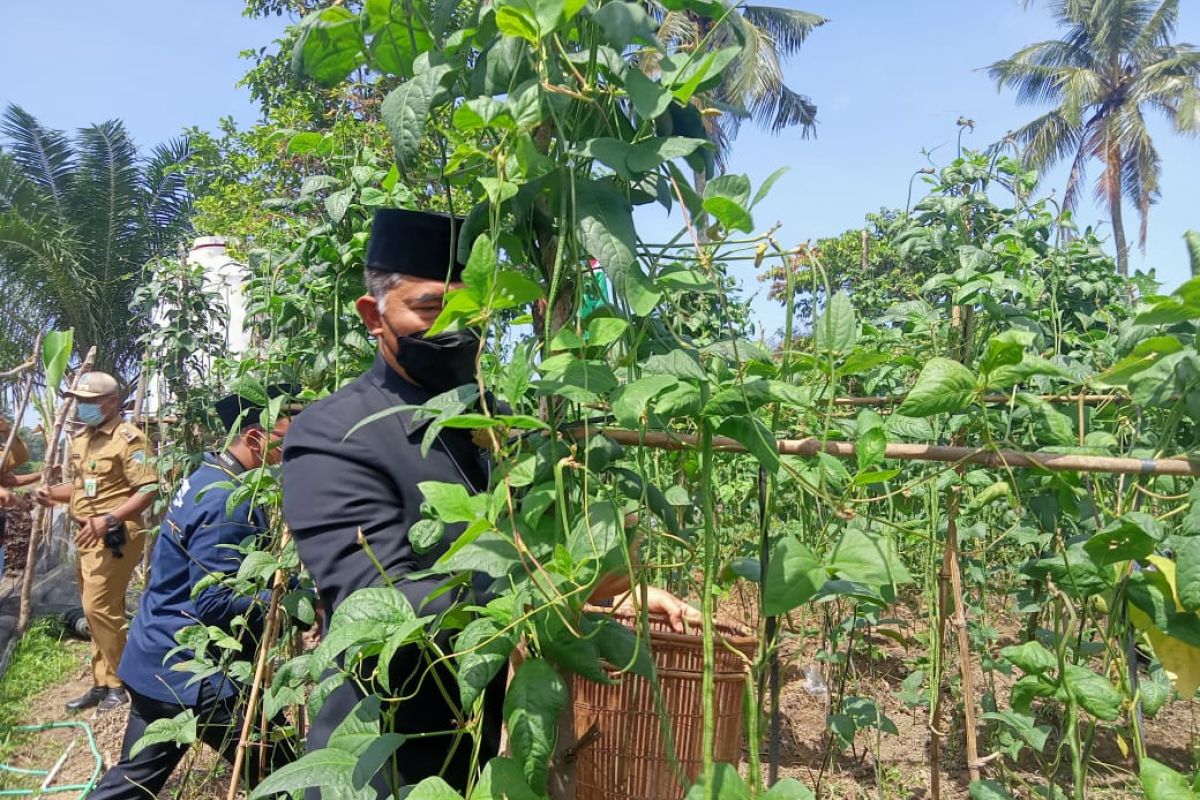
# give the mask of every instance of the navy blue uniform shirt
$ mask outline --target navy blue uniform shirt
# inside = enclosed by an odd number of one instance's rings
[[[252,625],[260,625],[265,606],[264,597],[247,597],[218,582],[208,586],[192,600],[192,588],[202,579],[211,574],[236,575],[242,559],[241,552],[229,547],[265,530],[265,518],[247,502],[226,513],[227,499],[233,487],[212,485],[231,481],[238,470],[235,461],[232,471],[211,453],[200,467],[185,479],[172,501],[152,552],[150,578],[131,627],[118,673],[127,686],[141,694],[160,701],[189,706],[197,704],[201,680],[190,683],[193,673],[173,668],[195,657],[191,651],[181,651],[166,657],[177,645],[175,634],[184,627],[199,623],[229,630],[234,618],[242,614]],[[202,678],[220,698],[233,695],[242,687],[223,673]]]

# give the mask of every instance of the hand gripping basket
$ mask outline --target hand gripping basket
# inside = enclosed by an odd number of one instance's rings
[[[664,746],[664,738],[651,684],[645,679],[605,666],[609,674],[620,681],[615,685],[599,684],[577,675],[572,679],[577,800],[681,800],[686,795]],[[665,712],[671,724],[679,766],[690,783],[701,773],[703,724],[702,697],[703,649],[700,631],[681,635],[672,631],[666,616],[650,615],[650,649],[663,696]],[[749,661],[755,657],[758,642],[743,628],[718,623],[715,650],[715,760],[738,764],[742,754],[743,706]],[[636,630],[638,618],[631,612],[616,611],[614,619]]]

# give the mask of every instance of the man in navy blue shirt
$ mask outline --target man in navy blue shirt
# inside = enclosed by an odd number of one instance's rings
[[[188,748],[171,742],[151,744],[134,755],[131,751],[153,721],[172,718],[189,709],[196,715],[198,736],[232,762],[244,719],[240,704],[245,686],[221,670],[200,677],[180,666],[195,658],[195,652],[177,646],[176,632],[196,624],[212,626],[234,635],[259,636],[269,595],[241,595],[220,578],[237,574],[242,558],[238,545],[267,531],[264,514],[248,500],[227,511],[229,497],[244,472],[280,462],[281,444],[291,420],[285,411],[269,431],[261,427],[262,408],[235,394],[217,403],[217,412],[229,430],[238,432],[227,451],[206,454],[202,465],[184,480],[171,503],[152,553],[150,578],[131,628],[118,672],[130,695],[131,705],[120,762],[111,768],[90,796],[94,800],[155,798]],[[256,783],[258,758],[247,757],[247,783]],[[274,398],[286,393],[282,387],[274,387],[267,393]],[[276,762],[292,754],[277,751],[269,761]],[[235,630],[238,618],[246,621],[245,629]],[[203,580],[205,587],[193,596],[193,588]]]

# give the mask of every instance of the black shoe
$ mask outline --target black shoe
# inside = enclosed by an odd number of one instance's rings
[[[95,686],[82,695],[74,699],[69,701],[65,704],[68,711],[80,711],[97,706],[106,699],[109,692],[109,688],[102,686]]]
[[[108,688],[104,697],[96,709],[100,712],[106,712],[129,703],[129,696],[124,688],[116,687],[118,688]]]

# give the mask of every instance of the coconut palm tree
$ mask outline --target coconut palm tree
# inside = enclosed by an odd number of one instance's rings
[[[46,127],[22,108],[11,104],[0,119],[5,152],[0,152],[0,283],[6,306],[28,324],[0,328],[0,336],[32,339],[30,332],[39,325],[75,329],[74,341],[81,354],[96,344],[99,367],[127,377],[137,368],[138,356],[136,341],[145,324],[129,310],[132,295],[148,261],[169,251],[187,230],[191,199],[185,185],[184,166],[193,154],[188,139],[176,139],[155,148],[146,159],[141,157],[121,121],[109,121],[80,129],[74,137]],[[22,342],[9,342],[8,347],[20,350]]]
[[[1064,38],[1033,44],[987,68],[998,87],[1015,89],[1019,103],[1052,104],[1056,107],[1009,134],[1023,149],[1027,166],[1042,171],[1070,156],[1072,160],[1064,201],[1069,209],[1076,204],[1088,162],[1099,161],[1101,171],[1095,184],[1096,198],[1107,205],[1114,233],[1119,273],[1128,275],[1128,250],[1122,216],[1122,198],[1129,200],[1140,216],[1139,244],[1144,248],[1150,207],[1159,197],[1161,161],[1146,124],[1147,111],[1162,113],[1179,133],[1194,134],[1200,129],[1200,52],[1192,45],[1173,42],[1179,13],[1179,0],[1051,0],[1050,8],[1065,32]]]
[[[767,6],[742,6],[718,23],[685,11],[670,11],[655,0],[648,0],[647,8],[659,22],[658,36],[665,46],[686,49],[715,49],[738,43],[742,43],[743,51],[726,70],[720,85],[699,100],[703,105],[721,110],[723,114],[707,116],[704,122],[716,149],[718,162],[723,166],[741,123],[748,119],[774,133],[796,126],[805,138],[815,133],[817,108],[811,99],[786,85],[783,74],[783,63],[798,52],[810,33],[828,21],[823,17],[803,11]],[[648,53],[642,67],[652,73],[657,67]]]

